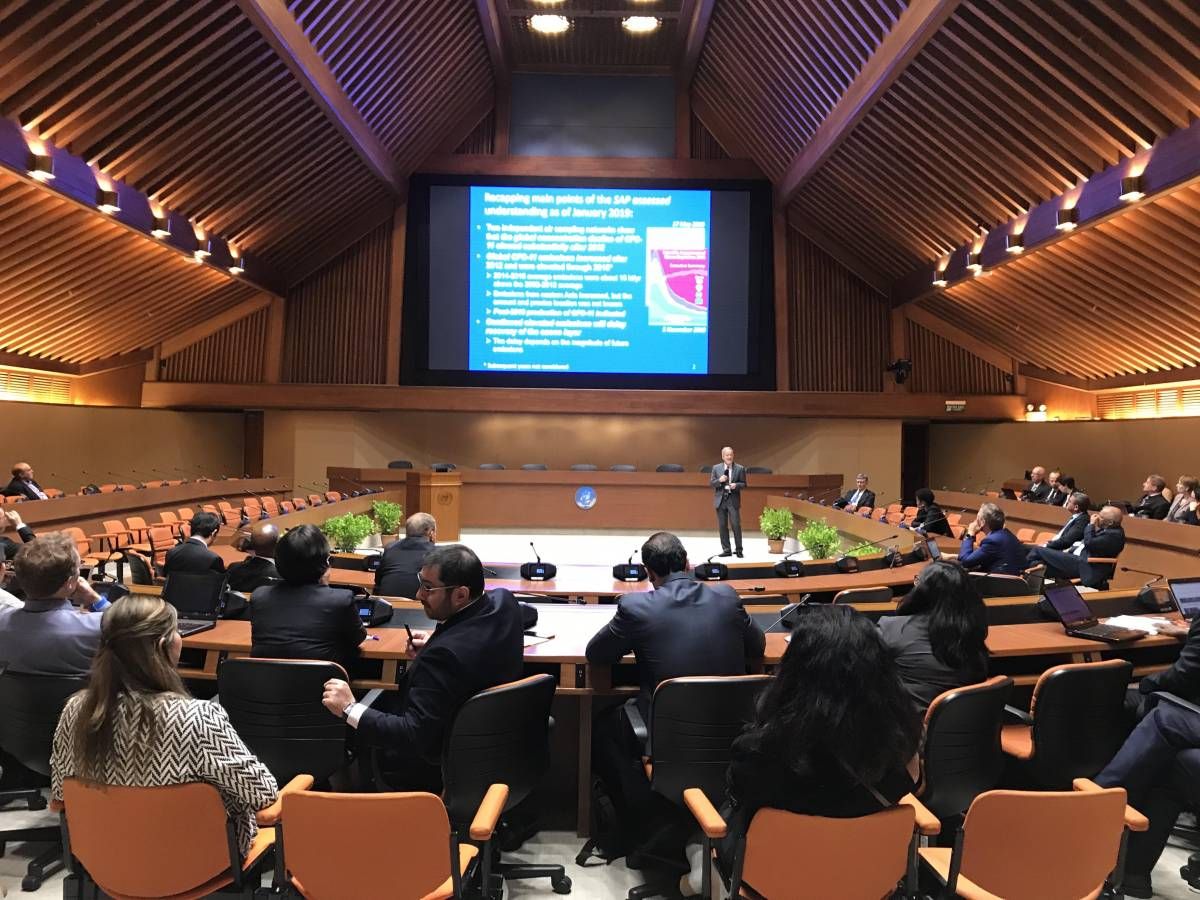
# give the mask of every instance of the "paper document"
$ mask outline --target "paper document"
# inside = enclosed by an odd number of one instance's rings
[[[1143,631],[1151,635],[1157,634],[1160,627],[1168,624],[1168,620],[1163,618],[1133,615],[1118,615],[1104,620],[1104,624],[1135,630]]]

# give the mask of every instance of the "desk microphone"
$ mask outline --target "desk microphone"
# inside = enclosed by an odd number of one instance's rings
[[[857,557],[844,554],[835,561],[835,568],[840,572],[844,573],[857,572],[859,568]],[[877,547],[889,541],[897,539],[901,536],[897,533],[860,546],[854,549],[862,550],[868,547]],[[899,555],[895,549],[888,549],[886,558],[886,567],[892,567]]]
[[[381,492],[382,488],[377,486],[373,488],[365,485],[355,480],[344,476],[340,476],[343,480],[363,490],[353,492],[352,496],[358,496],[362,494],[371,494]]]
[[[768,627],[763,629],[764,633],[769,632],[775,627],[786,620],[791,616],[800,608],[807,606],[807,602],[811,597],[812,593],[805,593],[797,602],[786,605],[780,609],[781,615],[772,623]],[[795,622],[788,622],[789,631],[794,628]]]
[[[719,554],[712,554],[705,562],[694,567],[693,572],[695,578],[702,581],[714,581],[723,580],[728,577],[728,566],[722,563],[714,563],[713,560]]]
[[[1172,609],[1169,591],[1166,596],[1162,596],[1152,585],[1164,579],[1166,575],[1128,567],[1121,566],[1119,571],[1152,576],[1151,580],[1143,584],[1136,597],[1136,601],[1141,607],[1153,611],[1168,611]]]
[[[263,502],[265,497],[247,488],[242,488],[245,492],[254,498],[259,501],[260,509],[260,519],[264,519],[269,518]],[[242,516],[245,517],[244,511]]]
[[[648,570],[642,563],[632,563],[634,555],[639,552],[639,548],[632,551],[626,563],[614,565],[612,572],[614,579],[627,582],[638,582],[648,579]]]
[[[553,564],[543,563],[532,540],[530,546],[534,553],[536,559],[536,563],[524,563],[520,568],[521,579],[527,580],[540,581],[552,579],[557,575],[557,567]]]
[[[793,560],[792,557],[801,552],[804,548],[801,548],[788,554],[779,562],[774,565],[774,573],[779,577],[793,578],[794,577],[801,577],[804,573],[802,561]]]

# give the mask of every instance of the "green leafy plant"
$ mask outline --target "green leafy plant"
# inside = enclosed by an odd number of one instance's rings
[[[781,540],[794,535],[794,518],[792,510],[785,508],[764,507],[759,520],[760,530],[769,540]]]
[[[357,549],[375,530],[375,524],[369,516],[362,514],[349,513],[327,519],[322,526],[323,531],[337,550],[351,552]]]
[[[836,527],[831,525],[824,519],[810,520],[797,536],[800,543],[808,552],[812,559],[826,559],[831,557],[834,551],[841,546],[841,537]]]
[[[372,503],[371,509],[377,531],[384,535],[394,535],[398,533],[404,510],[401,504],[383,500],[377,500]]]
[[[849,556],[860,557],[886,552],[876,543],[864,541],[845,551],[845,555]]]

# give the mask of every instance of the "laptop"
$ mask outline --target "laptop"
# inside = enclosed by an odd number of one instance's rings
[[[1143,631],[1100,624],[1075,586],[1070,584],[1047,587],[1043,593],[1063,624],[1066,633],[1071,636],[1110,643],[1116,643],[1140,639],[1147,635]]]
[[[162,598],[176,608],[178,615],[178,630],[182,638],[214,628],[223,610],[224,576],[214,573],[179,572],[168,575],[162,591]]]
[[[1200,616],[1200,577],[1188,577],[1167,579],[1168,588],[1172,599],[1177,609],[1184,618],[1190,621]]]

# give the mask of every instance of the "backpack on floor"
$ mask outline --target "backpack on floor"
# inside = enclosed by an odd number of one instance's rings
[[[590,838],[584,845],[575,859],[577,865],[586,867],[594,856],[606,865],[625,854],[624,838],[615,806],[602,780],[598,778],[593,778],[591,787]]]

